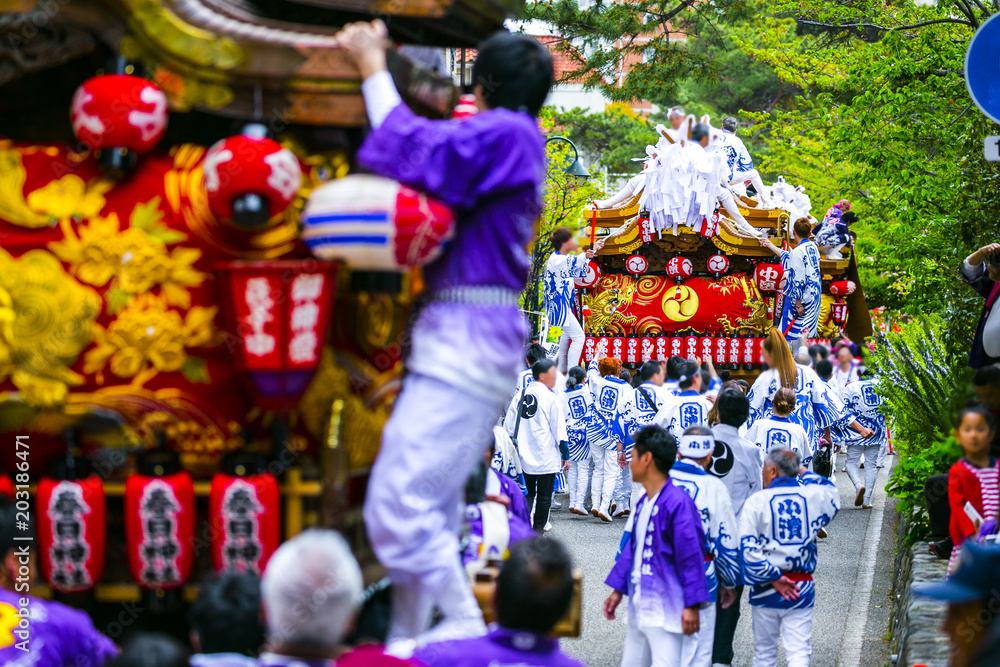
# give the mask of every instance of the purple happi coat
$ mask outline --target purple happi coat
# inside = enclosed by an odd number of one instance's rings
[[[436,378],[490,401],[505,402],[522,357],[523,342],[527,335],[526,321],[516,305],[516,297],[526,285],[530,259],[526,249],[533,238],[535,223],[541,211],[541,188],[545,174],[543,141],[534,117],[498,107],[459,122],[428,120],[417,116],[404,104],[398,104],[380,126],[369,135],[357,155],[359,164],[384,176],[398,180],[447,204],[456,216],[455,235],[440,257],[423,268],[427,291],[432,294],[456,288],[493,288],[515,296],[510,306],[491,308],[486,318],[482,309],[454,303],[433,302],[422,311],[413,330],[413,352],[407,364],[410,371]]]
[[[704,535],[697,507],[685,492],[668,479],[656,500],[646,534],[646,543],[637,547],[635,543],[638,531],[635,525],[605,583],[622,594],[632,595],[632,576],[635,548],[643,548],[640,578],[640,594],[636,611],[640,626],[661,628],[671,632],[681,632],[681,613],[685,607],[701,605],[711,600],[705,569]],[[637,521],[648,498],[644,493],[631,513]]]
[[[486,667],[498,665],[515,665],[519,667],[583,667],[584,663],[563,654],[559,648],[558,640],[526,631],[510,630],[497,627],[485,636],[477,638],[428,644],[415,652],[412,661],[430,667]]]
[[[4,632],[0,632],[0,665],[12,667],[23,666],[51,666],[86,664],[101,665],[118,653],[114,643],[95,629],[91,620],[84,612],[72,609],[59,603],[46,601],[9,591],[0,588],[0,625],[4,625]],[[17,627],[20,606],[19,602],[22,598],[27,599],[29,620],[26,629]]]

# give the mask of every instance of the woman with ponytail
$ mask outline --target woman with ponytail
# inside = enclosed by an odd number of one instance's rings
[[[748,427],[758,420],[773,415],[772,403],[779,389],[784,388],[792,390],[796,397],[794,409],[789,417],[790,422],[799,424],[806,432],[812,451],[816,451],[823,434],[830,443],[830,427],[851,417],[843,411],[842,402],[831,398],[828,387],[809,366],[798,365],[794,362],[789,345],[779,329],[772,328],[762,347],[762,356],[768,367],[756,380],[749,392],[750,412]],[[855,421],[850,428],[862,428]]]
[[[592,417],[593,397],[584,383],[587,373],[581,366],[574,366],[568,371],[565,391],[560,394],[566,421],[569,440],[569,467],[567,473],[567,485],[569,493],[569,513],[586,515],[585,502],[589,486],[589,476],[588,471],[591,455],[587,439],[587,431]]]

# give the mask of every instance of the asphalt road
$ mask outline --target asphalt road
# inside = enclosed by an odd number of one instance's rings
[[[884,486],[895,458],[890,455],[880,473],[872,511],[854,507],[854,488],[846,474],[837,470],[836,482],[841,494],[842,509],[827,529],[830,537],[820,541],[818,566],[815,576],[817,595],[813,626],[812,663],[813,667],[879,667],[889,664],[888,622],[897,519],[894,500],[885,498]],[[610,590],[603,582],[611,567],[625,523],[620,519],[609,525],[600,523],[597,519],[568,514],[566,497],[559,496],[563,509],[553,511],[551,517],[553,528],[549,535],[562,541],[570,548],[576,566],[583,570],[583,630],[580,638],[562,640],[562,649],[593,667],[617,667],[620,663],[626,630],[624,605],[614,622],[603,618],[602,605]],[[750,609],[744,592],[742,606],[743,614],[736,634],[734,666],[749,667],[752,663],[753,647]],[[779,666],[784,664],[783,648],[779,657]],[[842,468],[843,454],[838,462]]]

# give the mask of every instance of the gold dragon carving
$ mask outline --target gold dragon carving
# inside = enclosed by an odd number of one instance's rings
[[[745,317],[737,317],[735,327],[726,315],[720,317],[716,320],[722,327],[724,336],[745,335],[752,333],[763,334],[771,324],[767,315],[767,305],[756,285],[744,275],[730,275],[719,281],[716,288],[723,294],[727,294],[738,287],[744,294],[743,306],[750,309],[750,313]]]
[[[609,333],[622,331],[621,325],[633,325],[636,321],[636,317],[631,315],[625,315],[621,311],[631,305],[635,295],[636,287],[635,283],[629,276],[619,275],[603,277],[598,288],[585,300],[591,311],[588,328],[597,333]]]

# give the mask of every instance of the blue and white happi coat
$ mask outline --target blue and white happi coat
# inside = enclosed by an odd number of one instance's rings
[[[740,570],[737,533],[738,528],[729,493],[721,480],[709,474],[693,460],[684,458],[674,464],[668,473],[675,485],[685,491],[694,502],[701,518],[705,541],[704,550],[710,557],[706,558],[705,569],[712,602],[718,599],[719,584],[727,588],[734,588],[742,583]]]
[[[729,181],[731,181],[736,173],[749,171],[754,168],[753,161],[741,139],[734,134],[724,130],[722,133],[722,149],[727,161],[729,172]]]
[[[677,396],[677,401],[667,405],[657,413],[654,422],[665,428],[678,440],[685,430],[692,425],[707,425],[707,416],[712,407],[712,403],[704,396],[691,389],[680,392]]]
[[[746,434],[746,439],[754,443],[758,449],[762,464],[766,456],[772,449],[779,448],[791,449],[798,454],[803,466],[808,466],[814,455],[814,451],[804,429],[798,424],[793,422],[787,417],[779,417],[772,415],[755,421]]]
[[[811,577],[817,565],[817,546],[816,539],[819,529],[829,524],[840,508],[839,489],[829,480],[814,473],[806,473],[800,477],[779,477],[772,480],[770,486],[750,496],[744,505],[740,518],[740,551],[744,584],[752,587],[749,599],[751,605],[777,609],[802,609],[814,607],[815,587]],[[770,584],[786,573],[794,573],[810,575],[797,582],[801,595],[794,601],[785,601]]]
[[[787,281],[784,291],[785,298],[780,328],[786,339],[791,341],[798,340],[807,327],[812,336],[816,334],[821,305],[822,288],[819,251],[813,241],[803,240],[792,251],[781,251],[781,261]],[[795,314],[795,299],[801,300],[804,310],[804,315],[800,317]]]
[[[587,434],[592,417],[593,397],[588,387],[581,385],[573,390],[567,389],[560,394],[560,398],[566,418],[566,422],[569,446],[569,461],[587,461],[591,456],[587,438]]]
[[[838,439],[849,445],[878,446],[888,446],[888,429],[885,416],[882,412],[883,401],[874,388],[870,380],[861,380],[848,384],[842,392],[845,405],[860,425],[870,429],[874,432],[870,438],[864,439],[854,430],[844,427],[837,430]]]
[[[546,264],[543,288],[544,303],[549,325],[562,327],[572,312],[572,304],[574,292],[574,279],[586,277],[589,261],[584,254],[563,255],[557,251],[551,254]]]
[[[797,375],[795,391],[796,395],[796,405],[790,416],[791,421],[803,427],[808,438],[812,451],[816,450],[824,429],[835,425],[847,416],[843,409],[843,404],[832,396],[833,390],[808,366],[796,365]],[[780,377],[776,369],[770,369],[761,373],[752,386],[748,395],[750,406],[749,428],[756,420],[772,415],[771,405],[774,395],[781,386]]]
[[[625,453],[630,455],[633,444],[630,437],[631,433],[630,427],[635,421],[634,391],[630,385],[616,376],[600,377],[597,360],[593,360],[588,367],[587,382],[594,401],[588,433],[588,443],[610,450],[616,449],[618,441],[624,443]]]

